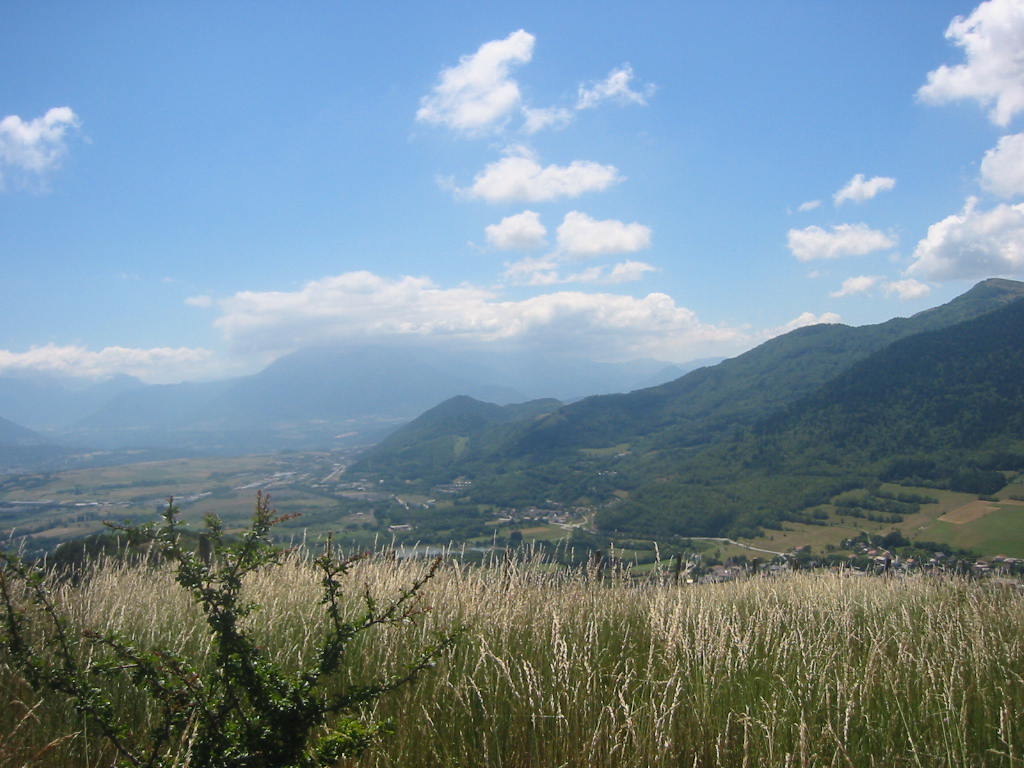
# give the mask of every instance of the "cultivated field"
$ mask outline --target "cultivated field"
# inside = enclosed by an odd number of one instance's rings
[[[392,718],[395,732],[352,766],[502,766],[529,767],[787,766],[1020,766],[1024,753],[1024,599],[1016,590],[983,583],[925,576],[896,579],[817,573],[685,587],[591,572],[562,570],[528,559],[482,567],[446,561],[425,594],[433,609],[402,629],[368,638],[350,657],[350,673],[339,686],[402,666],[439,632],[461,624],[468,628],[456,647],[415,683],[376,702],[375,716]],[[167,571],[107,565],[76,587],[61,587],[61,599],[81,628],[118,628],[143,645],[168,646],[196,659],[209,651],[197,613]],[[40,700],[0,661],[0,766],[106,766],[111,755],[68,706],[55,699]],[[266,653],[292,666],[309,654],[322,625],[315,572],[295,554],[283,566],[263,572],[248,585],[252,598],[264,606],[251,617]],[[365,586],[379,596],[394,594],[425,570],[424,561],[378,557],[359,563],[349,580],[354,598]],[[147,716],[126,693],[120,702],[141,726]],[[47,748],[53,739],[74,735]]]

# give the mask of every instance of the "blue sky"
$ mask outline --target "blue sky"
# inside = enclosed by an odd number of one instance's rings
[[[11,2],[0,11],[0,262],[3,266],[0,374],[36,370],[102,377],[123,371],[156,382],[249,373],[291,349],[321,343],[380,341],[520,345],[611,360],[650,357],[674,361],[738,353],[794,326],[819,321],[875,323],[942,303],[988,276],[1024,277],[1024,0],[888,2],[570,3],[533,3]]]

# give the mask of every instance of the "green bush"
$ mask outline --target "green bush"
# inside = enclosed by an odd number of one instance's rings
[[[367,705],[385,693],[412,680],[453,642],[454,634],[442,635],[399,674],[383,677],[370,684],[338,689],[337,680],[351,642],[373,627],[406,624],[423,611],[419,593],[436,572],[439,560],[394,599],[380,605],[367,591],[361,614],[353,619],[344,617],[341,605],[342,580],[357,558],[336,558],[330,548],[313,562],[320,576],[321,597],[327,628],[312,662],[295,671],[286,671],[264,654],[240,621],[259,607],[241,597],[244,579],[257,571],[281,564],[281,552],[270,540],[271,527],[282,520],[270,506],[269,497],[259,493],[252,522],[240,539],[228,540],[218,518],[208,518],[197,552],[183,546],[184,529],[171,499],[159,525],[121,527],[130,537],[149,543],[156,558],[173,564],[177,582],[203,612],[213,651],[212,663],[203,668],[166,649],[138,647],[113,631],[99,632],[76,626],[53,599],[51,575],[14,554],[0,551],[0,597],[3,609],[1,640],[11,661],[35,690],[65,696],[112,744],[122,765],[152,768],[187,765],[197,768],[305,768],[334,765],[343,757],[361,754],[386,726],[361,716]],[[126,720],[101,683],[113,677],[147,698],[158,715],[148,729]]]

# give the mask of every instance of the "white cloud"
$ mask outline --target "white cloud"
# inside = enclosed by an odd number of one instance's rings
[[[512,147],[506,151],[505,157],[488,165],[474,177],[473,186],[458,191],[464,196],[481,199],[494,203],[522,201],[529,202],[541,202],[564,198],[575,198],[587,192],[601,191],[623,180],[616,167],[588,161],[574,161],[568,166],[550,165],[542,168],[533,152],[523,147]]]
[[[201,308],[210,308],[213,304],[213,300],[211,296],[207,295],[198,295],[194,296],[188,297],[184,300],[185,305]]]
[[[537,212],[526,210],[521,213],[503,218],[499,224],[490,225],[485,228],[485,234],[488,244],[500,250],[527,250],[539,248],[544,245],[547,232]]]
[[[632,68],[628,63],[616,69],[612,70],[604,80],[588,85],[580,85],[578,92],[578,98],[576,108],[580,110],[593,108],[606,101],[612,101],[622,104],[634,104],[645,105],[654,92],[655,87],[649,84],[644,86],[640,91],[632,90],[631,83],[634,75]]]
[[[822,204],[820,200],[810,200],[812,201],[807,201],[799,205],[797,209],[798,212],[807,212],[819,208]]]
[[[433,90],[421,99],[421,105],[416,114],[416,120],[446,126],[458,132],[473,135],[501,127],[508,118],[520,105],[521,95],[518,84],[508,76],[512,65],[530,62],[536,38],[523,30],[518,30],[504,39],[486,42],[474,54],[461,57],[458,65],[443,70]]]
[[[650,264],[643,262],[630,260],[615,264],[606,282],[614,284],[641,280],[648,272],[657,271],[657,268]]]
[[[237,351],[283,351],[310,345],[354,339],[381,339],[391,337],[438,337],[483,342],[513,339],[530,343],[566,347],[612,359],[626,359],[646,354],[673,361],[735,349],[751,342],[746,331],[702,323],[691,310],[679,306],[663,292],[640,297],[619,294],[564,291],[543,294],[519,301],[504,300],[492,292],[471,286],[441,288],[425,277],[385,278],[366,271],[343,274],[308,283],[299,290],[287,292],[241,292],[219,303],[222,313],[216,324]]]
[[[871,229],[866,224],[841,224],[833,227],[831,232],[815,225],[802,229],[790,229],[787,236],[788,247],[797,259],[804,262],[819,259],[832,259],[848,255],[863,255],[892,247],[897,243],[894,238],[880,231]]]
[[[897,182],[894,178],[876,176],[866,181],[864,174],[856,174],[844,187],[836,192],[833,197],[835,206],[838,206],[847,201],[862,202],[873,198],[882,191],[892,190]]]
[[[596,220],[586,214],[576,211],[570,211],[565,216],[557,231],[558,247],[561,252],[574,256],[590,256],[620,253],[630,253],[649,248],[651,244],[651,231],[649,227],[636,223],[627,224],[617,220]]]
[[[962,99],[974,99],[984,106],[992,106],[988,116],[994,123],[1004,126],[1019,112],[1024,109],[1024,52],[1024,0],[990,0],[980,4],[968,17],[956,16],[945,33],[946,38],[964,50],[966,62],[952,67],[944,65],[928,74],[927,83],[918,90],[918,97],[927,103],[940,104]]]
[[[77,128],[80,123],[78,116],[68,107],[56,107],[50,109],[41,117],[26,121],[15,115],[9,115],[0,120],[0,186],[2,186],[5,173],[13,170],[38,177],[58,167],[67,150],[66,136],[69,129]]]
[[[968,199],[962,212],[950,216],[930,226],[926,237],[917,244],[913,255],[914,261],[907,270],[907,274],[934,280],[986,278],[991,276],[1024,274],[1024,203],[1015,205],[1001,204],[988,211],[978,211],[977,198]]]
[[[95,351],[80,346],[47,344],[43,346],[33,346],[26,352],[0,351],[0,374],[14,372],[35,372],[100,379],[119,374],[132,375],[151,383],[164,383],[207,376],[217,368],[213,351],[199,348],[170,348],[166,347],[146,349],[119,347],[108,347]]]
[[[506,263],[503,278],[506,282],[512,285],[551,285],[564,282],[558,273],[559,265],[557,260],[551,254],[540,257],[527,257],[514,262]]]
[[[906,280],[888,282],[885,286],[886,293],[891,295],[896,294],[902,300],[911,300],[926,297],[931,293],[931,288],[926,284],[913,279],[904,279]]]
[[[842,286],[838,291],[831,292],[830,296],[834,298],[839,298],[862,293],[868,292],[882,281],[881,276],[854,276],[843,281]]]
[[[981,165],[982,185],[988,190],[1001,197],[1010,198],[1024,195],[1024,133],[1002,136],[996,147],[986,152]]]
[[[817,315],[811,312],[804,312],[787,323],[781,326],[764,331],[759,336],[763,339],[771,338],[788,333],[799,328],[822,324],[833,324],[840,323],[841,319],[840,315],[831,312],[827,312]]]
[[[560,284],[597,284],[612,285],[640,281],[648,272],[657,271],[657,267],[645,262],[629,260],[616,264],[610,268],[606,265],[593,266],[564,276],[560,270],[562,265],[554,258],[549,256],[540,258],[527,258],[506,265],[504,277],[509,285],[541,286],[550,286]]]
[[[565,127],[571,123],[574,117],[574,113],[568,109],[560,107],[537,108],[523,107],[523,113],[525,120],[523,127],[524,132],[531,135],[548,128],[560,129]]]

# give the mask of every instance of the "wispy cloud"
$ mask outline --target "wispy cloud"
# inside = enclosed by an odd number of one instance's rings
[[[887,294],[897,296],[902,300],[912,300],[927,297],[931,292],[931,286],[914,279],[906,279],[886,283],[884,287]]]
[[[884,279],[879,276],[856,276],[844,280],[842,286],[839,290],[829,293],[832,298],[839,298],[857,294],[866,293],[877,285]]]
[[[594,108],[606,102],[629,104],[646,105],[650,97],[654,94],[655,86],[651,84],[642,85],[640,90],[634,90],[631,84],[634,77],[633,69],[629,64],[625,64],[620,67],[612,70],[604,80],[579,86],[576,107],[577,111]]]
[[[861,202],[872,199],[881,192],[893,189],[896,183],[895,178],[877,176],[867,180],[864,175],[858,173],[842,188],[833,195],[834,204],[838,206],[848,201]]]
[[[832,312],[826,312],[817,315],[809,311],[802,313],[783,325],[765,330],[758,335],[762,340],[782,335],[804,327],[821,324],[833,324],[842,322],[841,316]]]
[[[523,131],[528,134],[534,134],[549,128],[559,129],[564,128],[570,124],[574,117],[573,111],[563,107],[535,108],[524,107],[523,111],[524,119]]]
[[[213,300],[211,296],[207,295],[194,295],[196,296],[187,297],[184,301],[185,305],[201,308],[210,308],[213,304]]]

